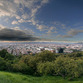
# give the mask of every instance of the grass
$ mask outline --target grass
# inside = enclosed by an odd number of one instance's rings
[[[58,77],[52,76],[47,76],[37,77],[26,75],[13,73],[5,72],[0,72],[0,83],[83,83],[83,77],[78,79],[74,79],[77,81],[69,81],[66,79],[61,78],[63,77],[59,77],[57,76]]]

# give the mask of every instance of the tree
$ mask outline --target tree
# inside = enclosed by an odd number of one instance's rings
[[[45,50],[46,51],[43,51],[35,56],[38,60],[39,58],[39,62],[44,62],[49,61],[50,62],[55,60],[55,54],[49,51]]]
[[[53,62],[46,62],[44,63],[40,62],[39,64],[38,62],[37,69],[38,73],[42,75],[53,75],[54,71],[54,66],[55,66]]]
[[[64,48],[59,48],[58,51],[59,49],[59,53],[63,53],[64,52]]]
[[[1,56],[0,59],[0,70],[6,70],[6,62]]]
[[[6,53],[8,53],[6,49],[4,49],[0,51],[0,56],[3,58],[5,58]]]
[[[79,57],[83,56],[82,52],[74,52],[67,55],[70,57],[75,57],[73,58],[78,57]]]
[[[9,53],[6,53],[5,57],[3,58],[9,60],[14,60],[15,56]]]
[[[60,57],[57,58],[55,62],[55,73],[58,75],[62,76],[64,79],[67,75],[68,77],[73,79],[74,77],[78,77],[82,75],[83,73],[83,61],[79,59],[77,60],[72,59],[74,58],[60,56]]]
[[[32,74],[32,71],[30,67],[22,61],[20,60],[19,62],[12,65],[13,67],[13,71],[16,72],[20,72],[26,74]]]

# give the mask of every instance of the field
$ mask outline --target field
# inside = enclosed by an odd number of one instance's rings
[[[77,79],[76,79],[73,81],[69,81],[66,79],[62,79],[64,78],[60,77],[56,76],[58,77],[50,76],[37,77],[26,75],[20,74],[5,72],[0,72],[0,83],[83,83],[83,78]],[[75,80],[76,80],[76,81],[75,82]]]

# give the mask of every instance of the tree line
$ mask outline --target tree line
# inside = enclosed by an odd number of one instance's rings
[[[43,51],[40,53],[38,53],[34,55],[30,54],[31,55],[23,55],[15,56],[7,52],[8,51],[4,49],[0,51],[0,71],[18,72],[29,75],[41,76],[46,75],[58,76],[62,76],[64,78],[68,77],[69,79],[70,80],[74,78],[77,78],[82,76],[83,74],[83,52],[76,52],[68,54],[58,53],[53,53],[49,51]]]

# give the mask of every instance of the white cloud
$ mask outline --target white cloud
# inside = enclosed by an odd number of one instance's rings
[[[22,18],[25,19],[29,18],[29,15],[28,14],[24,14],[23,13]]]
[[[26,21],[22,19],[21,19],[17,21],[20,23],[22,23]]]
[[[38,21],[37,21],[33,18],[30,20],[33,26],[34,24],[36,26],[38,23]]]
[[[0,30],[3,29],[7,28],[6,27],[0,24]]]
[[[18,24],[18,22],[17,21],[13,21],[12,24]]]
[[[16,19],[20,19],[20,16],[16,15]]]
[[[16,4],[13,4],[13,0],[12,1],[8,0],[0,0],[0,2],[3,6],[0,5],[0,16],[15,16],[17,9],[18,8]]]
[[[37,25],[37,29],[39,29],[41,31],[46,29],[48,27],[44,25]]]
[[[2,2],[1,4],[0,2],[0,6],[3,6]]]
[[[27,22],[25,23],[30,22],[33,26],[34,24],[37,28],[38,29],[41,31],[44,30],[48,29],[48,26],[44,25],[43,26],[40,22],[39,24],[39,21],[34,18],[36,18],[36,14],[40,8],[42,8],[43,5],[48,3],[50,1],[48,0],[0,0],[0,17],[5,16],[14,17],[17,19],[11,22],[11,24],[15,25],[13,24],[17,24],[22,23]],[[25,14],[25,7],[27,9]],[[17,12],[21,12],[20,16],[19,13]]]
[[[0,13],[1,11],[0,16],[5,16],[14,17],[17,19],[13,21],[12,22],[13,26],[15,24],[25,23],[24,22],[26,23],[29,22],[33,25],[37,27],[37,29],[41,31],[46,30],[48,34],[49,33],[56,33],[56,32],[55,28],[51,26],[51,27],[46,26],[48,25],[41,24],[38,20],[34,19],[36,18],[36,14],[40,8],[42,8],[43,5],[48,3],[50,1],[48,0],[2,0],[4,1],[0,1],[0,5],[1,3],[0,8]],[[25,6],[27,8],[27,12],[25,14],[25,8],[24,10]],[[22,12],[21,13],[19,16],[18,12]],[[28,11],[29,9],[29,13]],[[40,4],[37,4],[38,3]],[[52,31],[53,30],[55,31]]]
[[[37,14],[38,9],[42,7],[42,5],[48,3],[48,0],[0,0],[0,16],[12,16],[10,17],[14,16],[17,18],[15,19],[20,19],[21,16],[18,15],[18,11],[19,11],[23,12],[22,18],[23,17],[25,19],[29,17],[35,16],[36,12]],[[30,11],[30,13],[26,14],[24,14],[24,10],[25,7],[29,9]],[[36,3],[38,3],[39,2],[41,3],[37,5]],[[20,6],[21,4],[21,8]]]
[[[56,27],[51,26],[47,32],[47,34],[57,33]]]
[[[32,30],[28,28],[26,29],[24,29],[24,31],[27,35],[27,33],[32,34],[36,33]]]

